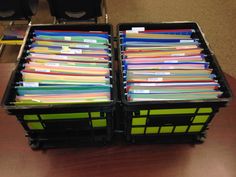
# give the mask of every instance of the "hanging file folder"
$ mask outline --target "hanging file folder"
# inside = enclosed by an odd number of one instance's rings
[[[212,71],[210,64],[206,59],[207,55],[201,46],[200,41],[195,34],[196,33],[195,29],[150,29],[131,27],[126,30],[119,31],[120,37],[120,42],[123,76],[125,95],[128,102],[137,101],[150,101],[173,100],[193,100],[212,99],[220,97],[222,93],[219,89],[219,84],[217,84],[216,76]]]
[[[28,105],[66,104],[108,102],[111,102],[112,76],[111,77],[112,70],[110,42],[110,35],[104,31],[82,31],[60,30],[35,30],[32,32],[31,43],[28,47],[27,53],[24,59],[25,61],[21,70],[22,81],[18,82],[15,87],[17,91],[18,95],[13,103],[18,106]]]

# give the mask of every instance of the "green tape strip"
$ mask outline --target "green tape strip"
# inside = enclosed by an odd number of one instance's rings
[[[46,120],[53,119],[71,119],[84,118],[88,118],[89,116],[88,112],[83,112],[85,113],[70,113],[54,114],[42,114],[40,115],[42,119]],[[38,116],[36,115],[24,115],[24,120],[38,120]],[[99,118],[100,116],[100,112],[91,112],[91,117],[94,118]]]
[[[210,107],[208,108],[200,108],[198,111],[198,113],[212,113],[213,109]]]
[[[172,126],[163,126],[162,128],[161,126],[160,133],[171,133],[174,127]]]
[[[159,127],[147,127],[146,130],[146,134],[151,134],[158,133]]]
[[[150,115],[161,115],[176,114],[191,114],[195,113],[196,109],[197,108],[184,108],[182,109],[162,109],[154,110],[150,110]]]
[[[204,125],[192,125],[191,127],[190,125],[189,132],[200,132],[202,130],[203,126]]]
[[[29,128],[29,129],[34,130],[43,130],[44,128],[40,122],[31,122],[27,124]]]
[[[91,112],[91,117],[94,118],[94,117],[99,118],[100,116],[100,112]]]
[[[146,125],[146,118],[133,118],[132,121],[132,125]]]
[[[131,134],[144,134],[144,132],[145,128],[143,127],[136,127],[131,129]]]
[[[147,115],[148,114],[148,110],[140,110],[140,115]]]
[[[210,115],[199,115],[195,116],[195,117],[192,123],[204,123],[208,120],[209,116]]]
[[[24,118],[22,119],[27,120],[38,120],[38,116],[36,115],[24,115]]]
[[[40,115],[42,119],[46,119],[44,120],[51,119],[72,119],[83,118],[87,118],[89,117],[88,112],[83,112],[85,113],[71,113],[55,114],[42,114]]]
[[[99,119],[97,120],[92,120],[92,126],[95,127],[106,127],[107,125],[106,119]]]
[[[189,126],[176,126],[174,132],[177,133],[182,133],[186,132],[186,131],[188,127]]]

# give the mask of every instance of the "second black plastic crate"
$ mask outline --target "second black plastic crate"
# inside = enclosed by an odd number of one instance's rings
[[[220,85],[220,89],[223,93],[222,97],[217,99],[199,100],[194,100],[186,101],[182,100],[178,101],[141,101],[129,102],[125,93],[122,62],[123,56],[121,51],[123,46],[118,48],[119,62],[121,99],[124,113],[125,131],[126,137],[128,141],[146,141],[151,140],[164,142],[168,141],[175,142],[186,141],[199,142],[203,141],[209,124],[215,115],[219,110],[220,107],[225,107],[231,97],[231,92],[227,82],[214,55],[209,48],[204,38],[204,35],[196,22],[169,22],[167,23],[129,23],[119,24],[117,28],[118,40],[118,46],[121,46],[122,39],[120,36],[120,31],[131,30],[133,28],[149,30],[164,29],[194,29],[196,37],[198,37],[205,54],[207,54],[206,59],[210,64],[210,68],[212,68],[214,73],[215,74]]]

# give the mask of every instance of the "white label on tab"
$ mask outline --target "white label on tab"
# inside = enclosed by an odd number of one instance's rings
[[[91,43],[97,43],[97,40],[91,39],[84,39],[84,42]]]
[[[150,93],[150,90],[134,90],[133,93]]]
[[[169,61],[164,61],[164,63],[178,63],[178,60],[167,60]]]
[[[71,41],[72,38],[70,36],[66,36],[65,35],[64,40],[69,41]]]
[[[47,66],[60,66],[60,64],[58,63],[53,63],[50,62],[45,64]]]
[[[78,49],[74,50],[75,54],[82,54],[82,50],[81,49]]]
[[[157,86],[156,83],[135,83],[132,85],[137,86]]]
[[[76,47],[81,48],[89,48],[89,45],[78,44],[80,45],[76,45]]]
[[[138,31],[128,30],[126,30],[126,33],[138,33]]]
[[[194,42],[194,40],[180,40],[180,43],[189,43]]]
[[[163,81],[163,78],[148,78],[148,81]]]
[[[68,50],[69,51],[70,50],[69,46],[62,46],[62,50],[66,50],[64,51]]]
[[[175,54],[171,54],[171,56],[185,56],[185,53],[177,53]]]
[[[37,82],[23,82],[23,86],[26,87],[39,87],[39,83]]]
[[[36,72],[50,72],[50,70],[48,69],[35,69]]]
[[[61,50],[61,53],[64,54],[75,54],[75,51],[71,50]]]
[[[155,75],[170,75],[170,72],[156,72]]]
[[[32,101],[38,102],[42,102],[41,101],[36,99],[32,99]]]
[[[132,31],[145,31],[145,27],[132,27]]]
[[[61,53],[66,54],[74,54],[75,52],[68,47],[70,46],[62,46],[62,48]]]
[[[57,58],[64,59],[68,59],[68,56],[59,55],[61,56]]]

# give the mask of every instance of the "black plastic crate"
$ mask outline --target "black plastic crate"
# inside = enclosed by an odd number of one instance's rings
[[[125,129],[126,139],[133,142],[138,141],[148,141],[175,142],[190,140],[194,142],[202,142],[209,124],[215,115],[219,110],[220,107],[224,107],[229,101],[231,97],[231,92],[223,73],[214,55],[210,49],[199,26],[194,22],[170,22],[166,23],[129,23],[119,24],[117,28],[118,40],[118,51],[119,63],[121,100],[123,105]],[[198,37],[205,54],[207,54],[206,61],[210,62],[210,66],[213,70],[221,87],[220,88],[223,93],[222,97],[217,99],[181,101],[144,101],[128,102],[125,93],[123,75],[121,46],[120,46],[122,38],[120,38],[119,31],[131,30],[133,27],[143,27],[147,30],[158,29],[194,29],[196,37]]]
[[[114,55],[112,26],[106,24],[92,25],[82,24],[80,25],[32,25],[28,30],[18,57],[18,61],[19,61],[15,70],[12,74],[10,80],[6,89],[2,104],[9,114],[15,115],[26,131],[26,136],[29,137],[29,142],[32,148],[37,148],[43,145],[51,144],[56,146],[60,145],[73,143],[74,144],[97,142],[103,142],[103,143],[111,141],[113,132],[113,117],[117,95],[116,90],[116,76],[114,68]],[[110,81],[112,85],[111,92],[111,101],[104,103],[91,103],[71,104],[67,104],[43,106],[16,106],[10,102],[15,100],[16,92],[14,86],[16,82],[21,80],[21,74],[20,72],[24,63],[24,58],[27,54],[28,45],[31,43],[32,32],[35,30],[51,30],[96,31],[106,31],[110,35],[111,51],[111,60],[110,67],[113,69],[109,72],[111,76]]]

